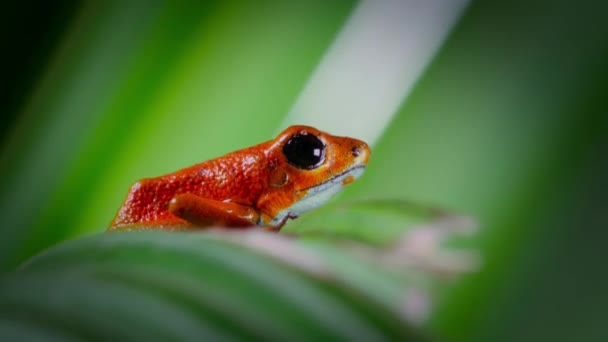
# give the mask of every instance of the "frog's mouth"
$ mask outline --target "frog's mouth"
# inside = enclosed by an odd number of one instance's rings
[[[357,165],[350,168],[317,185],[305,189],[297,190],[297,194],[304,192],[306,194],[302,197],[290,207],[284,209],[275,216],[270,223],[271,225],[275,225],[282,221],[287,217],[292,218],[296,218],[301,214],[312,210],[324,204],[332,197],[343,188],[344,185],[348,184],[361,176],[365,169],[365,165]]]
[[[337,185],[346,185],[342,183],[344,183],[347,179],[352,178],[356,179],[360,177],[365,169],[365,165],[356,165],[346,170],[339,174],[335,175],[327,180],[319,184],[303,189],[297,190],[296,193],[304,192],[308,193],[303,197],[307,197],[317,193],[326,191],[329,188],[331,188]],[[346,184],[351,183],[347,182]]]

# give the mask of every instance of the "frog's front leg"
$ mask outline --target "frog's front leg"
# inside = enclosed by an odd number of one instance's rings
[[[191,194],[181,194],[176,196],[170,201],[168,209],[172,214],[185,220],[199,227],[217,226],[234,227],[244,227],[255,226],[259,220],[260,214],[253,208],[238,204],[207,199]]]

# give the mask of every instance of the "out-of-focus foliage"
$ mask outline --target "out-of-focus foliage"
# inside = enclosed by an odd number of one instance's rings
[[[440,207],[477,217],[481,229],[476,236],[449,242],[480,251],[484,261],[481,270],[433,294],[439,305],[426,328],[432,336],[451,341],[575,340],[606,341],[605,319],[608,303],[604,245],[608,238],[605,191],[608,187],[608,128],[606,116],[608,85],[608,5],[595,1],[473,1],[374,148],[366,174],[346,190],[340,199],[407,200],[427,208]],[[25,259],[63,240],[104,230],[133,180],[169,172],[235,149],[270,139],[355,6],[354,2],[192,2],[91,1],[48,6],[22,9],[15,5],[2,12],[2,32],[20,47],[3,49],[7,99],[0,104],[9,118],[3,126],[0,159],[0,266],[12,273]],[[83,312],[60,306],[78,302],[72,292],[96,305],[113,303],[126,310],[124,296],[146,296],[154,306],[140,309],[153,322],[159,311],[174,312],[188,332],[229,327],[231,323],[196,300],[186,303],[173,286],[220,286],[222,279],[201,273],[214,260],[202,259],[201,269],[175,268],[187,253],[179,248],[174,257],[161,247],[166,235],[150,239],[150,247],[131,251],[127,241],[149,238],[129,235],[112,253],[97,254],[105,241],[120,240],[122,235],[90,238],[61,246],[16,272],[2,276],[2,303],[13,305],[0,326],[17,332],[69,334],[71,330],[53,330],[53,326],[32,327],[33,321],[11,318],[11,313],[32,310],[58,322]],[[378,246],[400,236],[402,220],[377,208],[349,211],[327,207],[287,225],[284,234],[302,233],[309,248],[339,264],[335,249],[344,238]],[[298,271],[231,245],[197,236],[194,241],[220,250],[224,257],[239,256],[238,262],[269,264],[280,274],[297,277]],[[313,276],[302,281],[302,286],[313,286],[315,295],[349,296]],[[65,265],[49,274],[41,264],[63,254]],[[366,298],[363,305],[349,297],[343,303],[355,314],[365,315]],[[111,320],[120,308],[98,307],[108,325],[125,323]],[[358,292],[377,285],[377,292],[389,291],[391,282],[362,282]],[[348,260],[340,264],[349,285],[357,283]],[[210,318],[208,327],[193,322],[192,311]],[[158,275],[160,271],[179,274],[174,283]],[[83,315],[79,329],[100,318]],[[233,270],[213,269],[227,276],[244,276]],[[371,329],[390,326],[390,322],[372,321]],[[158,326],[156,332],[172,334],[172,327]],[[91,247],[89,251],[73,252],[70,248]],[[189,240],[181,235],[166,242]],[[158,247],[158,256],[145,258]],[[415,215],[406,223],[420,223]],[[205,295],[192,290],[188,296]],[[267,299],[261,305],[275,305]]]
[[[30,261],[18,271],[0,280],[0,311],[3,317],[0,332],[2,338],[49,337],[95,339],[196,340],[208,338],[215,340],[224,339],[316,340],[321,339],[422,341],[396,313],[372,300],[363,292],[348,287],[330,274],[321,274],[315,269],[298,268],[223,240],[220,236],[196,233],[132,232],[99,235],[73,241],[52,249]]]

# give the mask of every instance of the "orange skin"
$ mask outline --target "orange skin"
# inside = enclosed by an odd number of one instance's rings
[[[165,229],[177,229],[215,226],[238,227],[262,226],[270,229],[279,230],[289,218],[297,218],[297,213],[288,212],[291,207],[308,194],[310,190],[331,180],[342,179],[339,187],[352,183],[356,177],[350,174],[351,170],[364,168],[368,161],[370,150],[365,142],[351,138],[334,136],[307,126],[291,126],[279,134],[275,139],[159,177],[143,179],[132,185],[123,204],[108,229],[113,230],[146,227],[157,227]],[[302,169],[291,164],[282,149],[297,134],[304,135],[313,135],[324,144],[324,161],[313,169]]]

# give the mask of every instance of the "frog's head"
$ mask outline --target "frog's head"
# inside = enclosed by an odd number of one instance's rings
[[[269,188],[266,194],[259,199],[257,206],[263,212],[260,224],[278,227],[282,226],[287,218],[295,218],[302,213],[309,211],[322,205],[345,186],[351,183],[361,176],[367,164],[370,153],[370,147],[364,142],[353,138],[334,136],[309,126],[291,126],[279,134],[266,151],[269,163]]]

